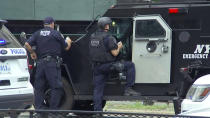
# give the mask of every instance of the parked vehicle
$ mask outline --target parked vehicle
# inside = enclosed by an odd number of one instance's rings
[[[204,108],[202,107],[209,108],[210,110],[210,74],[203,76],[197,79],[193,84],[189,90],[187,94],[185,99],[183,101],[181,105],[181,111],[182,113],[190,111],[197,109]]]
[[[210,70],[209,52],[210,48],[209,40],[210,36],[209,30],[210,26],[209,22],[210,18],[206,11],[210,10],[210,2],[204,0],[190,1],[188,0],[168,2],[146,2],[142,2],[142,0],[134,0],[130,1],[126,0],[118,0],[116,4],[107,10],[102,16],[110,17],[113,19],[111,33],[116,36],[117,41],[121,41],[124,45],[119,58],[120,61],[126,60],[134,62],[136,69],[136,77],[134,89],[143,95],[139,97],[127,96],[123,96],[125,80],[119,78],[118,73],[110,74],[104,92],[104,105],[106,100],[143,100],[166,101],[174,101],[175,112],[178,113],[181,111],[180,107],[182,99],[184,99],[188,90],[195,80],[200,77],[209,74]],[[74,41],[69,52],[63,53],[64,64],[62,66],[62,74],[65,85],[65,96],[62,104],[65,104],[70,109],[91,110],[93,107],[92,98],[93,100],[92,67],[89,57],[89,43],[90,35],[95,31],[97,26],[94,19],[93,22],[80,19],[69,21],[69,14],[65,17],[58,17],[62,19],[57,21],[59,25],[58,29],[65,35],[63,36],[69,35]],[[8,25],[14,33],[24,31],[28,34],[31,34],[41,27],[41,19],[37,20],[29,20],[25,19],[19,20],[13,20],[11,19]],[[59,7],[59,10],[53,9],[57,13],[63,9],[67,7]],[[38,14],[38,8],[35,8],[35,13],[39,16],[44,14]],[[77,39],[81,34],[82,38]],[[43,8],[38,5],[33,6]],[[65,3],[59,3],[60,5]]]
[[[29,80],[30,78],[28,67],[27,57],[27,53],[26,51],[20,44],[10,31],[3,25],[6,21],[0,20],[0,109],[23,109],[31,107],[33,103],[33,88]]]
[[[199,118],[206,118],[210,117],[210,113],[209,115],[210,111],[210,108],[198,108],[196,109],[190,110],[186,112],[184,112],[178,115],[183,116],[187,116],[190,117],[188,116]]]

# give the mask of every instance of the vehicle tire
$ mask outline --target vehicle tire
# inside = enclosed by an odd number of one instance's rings
[[[71,110],[74,104],[73,89],[69,82],[68,82],[66,78],[62,77],[62,81],[64,90],[64,94],[60,107],[61,110]]]
[[[62,98],[59,109],[62,110],[71,110],[74,104],[73,91],[72,87],[65,77],[62,77],[63,88],[64,92],[64,96]],[[49,106],[50,96],[51,90],[49,89],[47,89],[45,93],[45,100],[46,106],[50,107]]]

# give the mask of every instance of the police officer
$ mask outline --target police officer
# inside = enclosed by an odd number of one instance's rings
[[[123,70],[126,71],[126,77],[127,83],[125,88],[124,95],[129,96],[139,96],[140,94],[132,89],[133,84],[134,86],[135,76],[135,68],[133,63],[128,61],[122,62],[116,62],[116,57],[120,52],[120,50],[123,46],[122,42],[117,42],[115,38],[108,33],[112,20],[108,17],[103,17],[98,20],[98,30],[94,33],[91,35],[90,46],[90,54],[94,67],[93,73],[94,77],[93,81],[94,87],[93,99],[94,103],[94,110],[97,111],[102,111],[102,105],[103,93],[106,79],[108,78],[107,76],[112,70],[113,72],[113,65],[119,65],[116,63],[119,63],[124,67]]]
[[[54,30],[54,19],[51,17],[46,17],[43,22],[44,24],[44,28],[35,32],[25,44],[25,46],[30,53],[32,59],[37,59],[37,67],[36,71],[34,87],[35,89],[34,93],[35,95],[35,108],[38,109],[46,109],[46,107],[43,103],[44,99],[44,93],[46,89],[45,87],[48,86],[51,90],[51,97],[50,102],[49,109],[58,109],[61,98],[63,94],[63,91],[61,77],[61,71],[60,67],[61,61],[62,60],[60,57],[63,49],[68,50],[70,49],[71,43],[72,42],[70,38],[68,36],[65,41],[63,37],[58,31]],[[36,52],[30,47],[32,46],[36,46]]]

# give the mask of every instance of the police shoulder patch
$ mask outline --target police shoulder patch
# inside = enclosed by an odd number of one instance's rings
[[[51,32],[52,31],[40,31],[40,35],[43,36],[49,36]]]

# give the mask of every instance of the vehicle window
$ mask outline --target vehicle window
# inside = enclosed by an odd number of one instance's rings
[[[186,99],[192,99],[192,97],[194,94],[196,90],[196,87],[192,86],[189,90],[186,96]]]
[[[151,38],[156,37],[154,38],[159,37],[165,37],[166,35],[166,33],[164,29],[157,20],[153,19],[155,20],[140,20],[136,21],[136,27],[135,31],[136,29],[135,36],[137,38]]]
[[[0,31],[0,40],[5,40],[6,42],[6,44],[4,45],[0,45],[0,48],[21,48],[22,47],[17,40],[9,30],[8,30],[4,25]]]
[[[133,19],[131,18],[112,18],[112,26],[110,27],[110,31],[113,36],[117,39],[117,42],[122,41],[123,45],[123,48],[121,50],[120,56],[118,56],[119,59],[130,60],[131,60],[132,52],[131,53],[132,47],[131,49],[132,45],[132,35],[133,25],[133,21],[132,23]]]
[[[122,19],[124,18],[120,19],[111,19],[113,20],[112,25],[112,27],[110,27],[110,32],[115,36],[116,36],[117,39],[120,39],[126,36],[127,35],[131,35],[128,33],[131,33],[132,29],[132,24],[131,19],[126,18]]]

